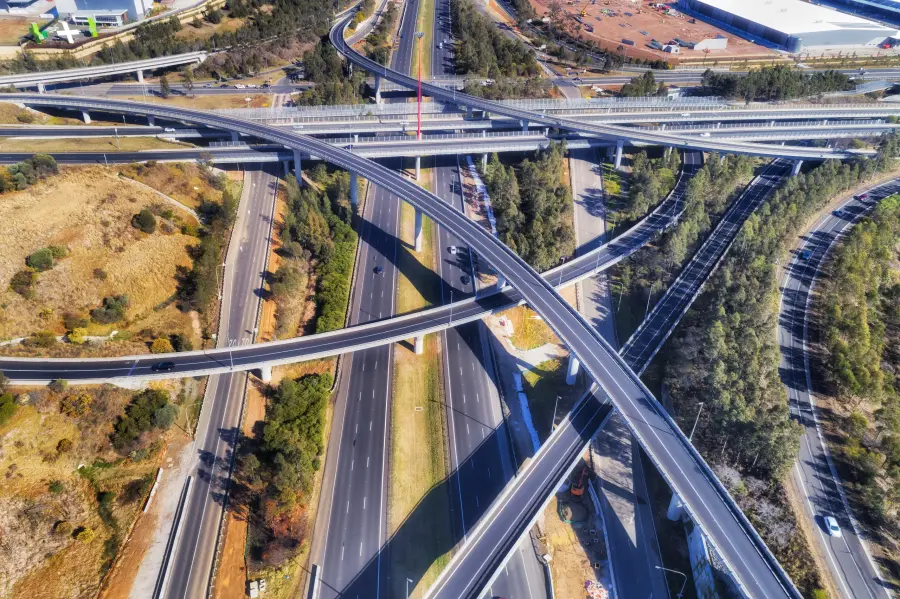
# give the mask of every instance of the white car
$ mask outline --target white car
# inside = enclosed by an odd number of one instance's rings
[[[700,134],[700,138],[701,137],[707,138],[711,136],[712,135],[708,132],[703,132]]]
[[[175,128],[167,127],[164,130],[164,132],[169,133],[175,133],[176,131],[176,129]]]
[[[681,113],[681,116],[684,117],[689,117],[692,115],[689,113]]]
[[[833,516],[825,516],[824,520],[828,534],[833,537],[842,537],[842,532],[836,520]]]
[[[451,255],[455,255],[458,254],[459,249],[455,246],[448,246],[447,250]]]
[[[243,84],[236,84],[235,87],[237,89],[246,89],[247,86]]]

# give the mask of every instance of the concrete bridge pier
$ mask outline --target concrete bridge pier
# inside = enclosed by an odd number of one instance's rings
[[[351,209],[355,211],[358,206],[358,180],[357,173],[351,170],[350,175],[350,197]]]
[[[473,110],[472,107],[468,106],[466,108],[466,114],[465,119],[471,119],[473,114]]]
[[[150,127],[155,126],[155,117],[151,115],[149,115],[147,116],[148,124]]]
[[[259,377],[262,382],[266,383],[270,383],[272,379],[272,366],[267,365],[260,367],[259,372]]]
[[[358,143],[359,139],[359,135],[356,133],[353,134],[354,143]]]
[[[86,110],[82,110],[82,112],[83,120],[85,124],[89,124],[92,122],[88,111]]]
[[[139,83],[143,84],[144,82],[144,78],[143,71],[141,70],[137,70],[136,73],[137,79]]]
[[[420,180],[421,170],[421,156],[416,156],[415,159],[415,180],[418,181]]]
[[[580,367],[580,363],[578,359],[574,353],[570,353],[566,377],[566,384],[571,386],[575,384]]]
[[[498,273],[497,276],[496,287],[498,290],[503,288],[505,284],[505,279],[502,274]]]
[[[289,174],[290,170],[290,162],[292,162],[288,159],[286,159],[282,161],[282,163],[283,171],[285,175]]]
[[[798,159],[794,161],[794,162],[791,175],[792,177],[796,177],[800,172],[801,167],[803,163],[803,161],[804,160]]]
[[[383,102],[381,95],[381,78],[378,74],[375,77],[375,82],[374,86],[375,90],[375,96],[376,104],[381,105]]]
[[[666,123],[662,123],[660,127],[661,132],[666,130]]]
[[[421,252],[423,243],[422,239],[423,227],[423,213],[419,209],[415,209],[415,220],[414,243],[415,252]]]
[[[617,142],[615,153],[615,160],[614,167],[617,171],[621,165],[622,154],[624,145],[624,140],[619,139]]]
[[[298,149],[293,151],[294,157],[294,165],[296,181],[299,188],[303,186],[302,175],[302,158],[301,153]]]
[[[667,518],[672,521],[677,521],[681,519],[683,511],[683,504],[678,495],[673,492],[667,511]]]
[[[522,126],[522,131],[526,133],[528,132],[529,128],[529,121],[523,119],[523,120],[520,121]]]
[[[235,143],[239,142],[240,138],[240,137],[239,133],[235,131],[231,131],[231,141]]]
[[[420,355],[424,353],[424,335],[420,335],[415,337],[414,346],[414,350],[416,355]]]
[[[46,93],[46,89],[44,83],[38,81],[37,85],[38,93],[42,94]]]
[[[483,153],[482,156],[482,166],[483,170],[486,169],[488,162],[488,153]]]

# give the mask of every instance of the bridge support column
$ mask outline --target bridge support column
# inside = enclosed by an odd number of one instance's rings
[[[39,81],[37,85],[38,93],[42,94],[46,93],[46,89],[44,83],[40,82]]]
[[[671,154],[672,149],[673,148],[669,146],[668,148],[667,146],[664,152],[664,156],[667,160]]]
[[[155,126],[155,117],[153,116],[147,116],[148,124],[150,127]]]
[[[466,109],[466,114],[465,118],[467,119],[471,119],[473,114],[473,111],[471,107],[467,106]]]
[[[667,518],[672,521],[677,521],[681,519],[683,510],[683,504],[677,494],[673,492],[667,512]]]
[[[143,84],[144,82],[144,78],[143,71],[141,70],[137,70],[136,73],[137,79],[139,83]]]
[[[414,350],[416,355],[420,355],[424,353],[424,335],[420,335],[415,337],[414,346]]]
[[[773,127],[775,126],[776,122],[777,121],[773,120],[771,121],[770,122],[770,126]]]
[[[521,120],[522,130],[524,132],[528,132],[529,128],[529,122],[526,120]]]
[[[353,136],[354,140],[354,143],[358,143],[359,139],[359,135],[355,133]]]
[[[377,75],[375,77],[375,99],[377,105],[381,105],[383,102],[381,95],[381,77]]]
[[[423,243],[423,230],[423,213],[419,210],[415,208],[415,218],[414,241],[415,252],[421,252]]]
[[[259,377],[262,382],[266,383],[270,383],[272,379],[272,367],[267,365],[260,367],[259,372]]]
[[[421,156],[416,156],[415,161],[415,179],[416,181],[420,180],[421,170]]]
[[[295,176],[298,187],[303,187],[302,174],[302,159],[300,151],[294,149],[294,162]]]
[[[231,141],[235,143],[236,143],[240,140],[240,136],[238,132],[232,131],[231,134]]]
[[[358,205],[358,180],[357,173],[351,170],[350,175],[350,195],[351,209],[355,211]]]
[[[505,284],[505,279],[502,274],[497,273],[497,276],[496,287],[498,290],[503,288]]]
[[[617,171],[620,168],[622,155],[624,144],[624,140],[618,140],[617,143],[615,153],[615,160],[614,167]]]
[[[660,130],[665,131],[666,129],[666,123],[662,123],[660,127]]]
[[[86,110],[82,110],[82,114],[84,123],[89,124],[92,122],[88,111]]]
[[[720,129],[721,127],[721,122],[717,122],[716,125],[716,129]]]
[[[801,167],[803,162],[803,160],[797,159],[799,160],[795,160],[793,165],[792,172],[791,176],[793,177],[797,176],[800,172]]]
[[[823,126],[828,124],[828,119],[823,119],[822,124]]]
[[[486,169],[488,162],[488,153],[483,153],[482,158],[482,166],[483,170]]]
[[[292,162],[288,159],[286,159],[282,161],[282,163],[283,171],[285,175],[288,175],[290,171],[290,162]]]
[[[566,377],[566,384],[571,386],[575,384],[580,367],[580,363],[578,359],[574,353],[570,353]]]

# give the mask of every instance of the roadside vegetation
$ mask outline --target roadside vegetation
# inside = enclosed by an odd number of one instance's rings
[[[668,343],[665,353],[664,377],[675,416],[683,430],[690,430],[703,402],[703,413],[692,441],[721,475],[727,468],[730,475],[722,478],[798,587],[807,594],[822,586],[804,539],[789,508],[784,487],[785,479],[797,455],[801,427],[789,419],[787,395],[778,373],[779,357],[776,336],[778,301],[778,266],[786,249],[809,218],[835,196],[893,167],[900,147],[900,137],[884,137],[877,157],[840,164],[831,160],[805,174],[789,179],[744,225],[730,251]]]
[[[465,81],[464,93],[491,100],[498,100],[516,98],[551,98],[554,87],[550,80],[537,76],[523,78],[502,78],[485,83],[485,81]]]
[[[667,86],[663,83],[657,83],[654,75],[652,71],[647,71],[640,75],[632,78],[629,83],[625,84],[620,91],[620,96],[625,97],[645,97],[650,96],[665,97],[668,92]]]
[[[365,81],[366,73],[360,69],[356,69],[351,73],[348,66],[327,39],[323,37],[313,49],[306,52],[303,57],[306,78],[317,85],[294,96],[297,105],[354,104],[363,102],[366,86]]]
[[[898,338],[900,334],[900,293],[897,240],[900,235],[900,195],[880,201],[870,217],[856,224],[834,253],[826,268],[816,301],[821,349],[819,366],[829,390],[837,405],[830,419],[837,435],[832,441],[832,455],[837,457],[843,481],[857,512],[887,547],[891,546],[884,537],[900,537],[900,397],[895,373],[900,369]],[[900,564],[895,560],[890,566],[896,579],[900,576]]]
[[[364,53],[370,58],[381,64],[386,65],[390,57],[394,30],[399,14],[398,4],[390,2],[385,10],[382,14],[378,23],[364,41]]]
[[[787,65],[779,65],[752,70],[746,75],[738,75],[707,70],[703,75],[702,83],[706,94],[743,99],[747,101],[771,101],[784,100],[830,92],[854,89],[854,84],[847,75],[835,70],[831,70],[809,74],[797,70]]]
[[[476,74],[493,78],[512,77],[533,77],[539,75],[540,69],[536,61],[533,50],[520,41],[512,39],[502,34],[491,20],[479,13],[471,0],[452,0],[451,5],[453,33],[456,45],[455,63],[458,74]]]
[[[342,328],[345,322],[357,244],[357,235],[352,226],[354,216],[350,206],[350,176],[346,171],[332,170],[321,164],[310,171],[309,175],[315,187],[309,185],[299,188],[293,178],[286,179],[287,209],[278,232],[282,242],[280,265],[271,278],[271,292],[276,305],[276,338],[289,338],[308,332],[320,333]],[[311,319],[306,318],[306,299],[310,278],[314,281],[315,312]]]
[[[97,595],[151,489],[178,409],[169,393],[181,385],[133,392],[112,386],[79,386],[71,389],[63,380],[41,388],[8,388],[0,375],[0,469],[5,483],[0,487],[0,527],[3,531],[3,542],[0,546],[0,578],[3,582],[3,596],[60,598]],[[178,402],[185,400],[180,392]]]
[[[525,159],[515,166],[504,165],[496,154],[492,155],[484,172],[484,180],[496,216],[498,233],[501,240],[521,256],[538,271],[549,269],[574,252],[573,201],[570,189],[564,180],[563,171],[566,152],[565,143],[552,143],[547,149],[536,152],[533,159]]]

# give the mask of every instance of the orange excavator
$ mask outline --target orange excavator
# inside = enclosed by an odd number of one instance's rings
[[[576,497],[580,497],[584,494],[585,488],[585,479],[587,472],[586,467],[583,467],[579,476],[578,481],[573,483],[570,488],[570,492],[572,496]]]

